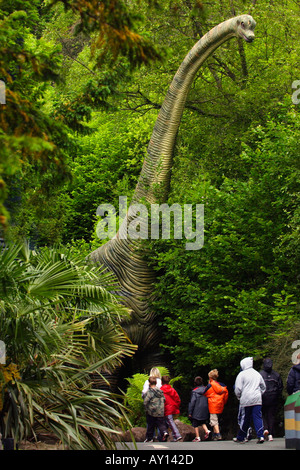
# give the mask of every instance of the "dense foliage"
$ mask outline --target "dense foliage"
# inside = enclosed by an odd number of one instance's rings
[[[113,292],[116,288],[115,280],[101,269],[87,265],[82,258],[62,248],[45,248],[38,252],[30,250],[28,245],[12,245],[4,249],[0,256],[0,324],[1,338],[6,346],[6,363],[0,366],[0,427],[3,438],[12,437],[18,442],[43,430],[51,431],[70,449],[89,449],[114,448],[115,444],[109,431],[126,423],[125,411],[118,398],[106,386],[106,380],[103,374],[121,365],[124,357],[133,354],[135,347],[129,343],[120,325],[120,319],[128,316],[127,310],[120,306],[118,300]],[[96,388],[94,383],[102,383],[101,387]]]
[[[39,247],[62,243],[85,255],[102,242],[95,237],[96,211],[101,203],[111,203],[118,209],[118,196],[132,196],[157,114],[172,78],[185,55],[200,37],[221,21],[241,13],[250,13],[257,23],[253,45],[234,39],[226,43],[211,56],[199,72],[189,95],[177,140],[174,158],[169,204],[205,204],[205,236],[203,249],[191,251],[185,249],[185,240],[152,240],[149,261],[157,272],[155,309],[159,317],[162,333],[162,347],[174,373],[184,376],[189,383],[194,375],[217,366],[228,379],[237,373],[242,355],[253,355],[258,359],[284,345],[288,358],[299,317],[299,169],[300,107],[292,98],[294,81],[300,80],[299,51],[300,1],[240,0],[202,2],[198,0],[138,1],[106,1],[20,2],[13,0],[0,3],[0,74],[6,85],[7,106],[0,105],[1,202],[6,204],[1,218],[5,239],[13,241],[26,237]]]
[[[197,203],[199,199],[199,187],[206,188],[201,199],[205,206],[205,242],[201,251],[185,251],[185,242],[180,244],[169,241],[155,243],[154,265],[164,274],[159,274],[157,307],[162,319],[162,323],[167,329],[165,347],[171,350],[176,371],[182,373],[187,367],[192,367],[195,373],[199,366],[215,364],[220,368],[232,368],[235,373],[241,356],[262,354],[265,343],[271,333],[282,331],[285,326],[292,328],[298,314],[298,272],[299,256],[295,247],[300,240],[296,227],[299,223],[299,158],[298,154],[299,120],[292,116],[290,124],[275,123],[271,121],[263,128],[259,126],[251,131],[247,145],[244,144],[241,158],[248,167],[248,177],[243,179],[225,178],[218,188],[200,175],[182,196],[182,200]]]
[[[146,418],[145,411],[142,394],[145,382],[148,380],[149,376],[147,373],[136,373],[131,377],[127,378],[127,388],[125,398],[125,404],[130,410],[130,417],[134,426],[146,427]],[[162,366],[157,366],[161,376],[170,376],[168,368]],[[176,387],[176,386],[181,379],[182,378],[178,376],[171,379],[169,384]]]

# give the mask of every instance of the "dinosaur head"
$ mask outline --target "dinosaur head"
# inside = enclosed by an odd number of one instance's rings
[[[242,15],[238,17],[237,16],[236,29],[236,34],[247,42],[251,42],[253,41],[255,36],[253,31],[256,25],[256,23],[254,19],[249,15]]]

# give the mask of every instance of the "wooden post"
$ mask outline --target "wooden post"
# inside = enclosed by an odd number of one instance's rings
[[[300,450],[300,393],[299,391],[297,400],[295,404],[295,419],[296,437],[296,449],[299,450]]]
[[[287,397],[284,407],[284,413],[285,435],[285,444],[286,448],[291,448],[295,449],[297,444],[296,427],[296,403],[298,399],[298,404],[297,408],[300,412],[300,391]],[[298,411],[297,422],[300,426],[300,419],[299,421],[300,416]],[[300,433],[300,427],[298,437]]]

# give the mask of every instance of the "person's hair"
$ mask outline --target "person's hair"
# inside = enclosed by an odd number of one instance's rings
[[[161,378],[161,374],[158,368],[157,367],[153,367],[151,370],[149,375],[153,377],[160,378]]]
[[[166,375],[164,375],[163,377],[162,375],[161,381],[162,379],[162,384],[169,384],[170,380],[170,377]]]
[[[157,381],[156,377],[152,376],[150,376],[148,380],[149,381],[149,385],[156,385]]]
[[[203,384],[203,380],[202,377],[198,376],[196,377],[195,377],[194,381],[194,385],[199,386]]]
[[[219,374],[218,375],[218,370],[216,369],[211,370],[208,374],[208,377],[211,379],[215,380],[217,379]]]

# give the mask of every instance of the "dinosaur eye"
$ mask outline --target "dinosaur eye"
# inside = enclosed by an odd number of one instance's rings
[[[241,22],[241,25],[244,29],[245,27],[245,23],[243,22]]]

